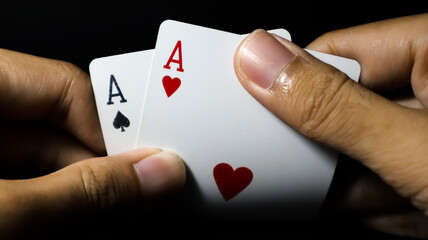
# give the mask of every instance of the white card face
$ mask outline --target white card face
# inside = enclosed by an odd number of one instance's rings
[[[143,107],[151,62],[153,54],[153,50],[142,51],[100,58],[93,60],[90,65],[90,73],[99,117],[103,135],[108,155],[112,155],[121,152],[130,150],[135,148],[138,137],[142,107]]]
[[[183,158],[188,168],[189,181],[183,197],[183,203],[191,210],[208,211],[215,214],[251,218],[304,218],[316,215],[329,187],[335,169],[337,153],[304,138],[273,115],[244,90],[236,77],[233,66],[234,53],[244,36],[173,21],[165,21],[160,28],[153,60],[138,142],[139,147],[153,146],[174,150]]]
[[[352,59],[345,58],[329,54],[313,51],[314,50],[305,49],[305,50],[318,59],[328,64],[329,64],[348,75],[348,77],[357,82],[359,81],[360,71],[361,73],[361,68],[358,62]]]

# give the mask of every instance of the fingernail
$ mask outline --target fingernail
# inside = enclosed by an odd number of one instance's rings
[[[241,70],[246,77],[261,87],[266,89],[271,87],[275,81],[282,68],[293,59],[295,55],[270,34],[263,30],[257,30],[248,36],[241,45],[238,54],[238,59]]]
[[[162,151],[164,152],[157,153],[135,163],[133,163],[139,177],[143,193],[143,197],[150,200],[162,198],[173,194],[179,191],[183,187],[185,180],[185,169],[184,164],[179,156],[174,153],[167,151]]]

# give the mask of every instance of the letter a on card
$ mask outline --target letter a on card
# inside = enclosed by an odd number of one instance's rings
[[[179,64],[179,67],[177,69],[177,71],[182,72],[184,72],[182,61],[182,45],[180,40],[178,40],[167,62],[163,67],[166,69],[170,69],[170,66],[171,62],[178,64]],[[177,50],[178,52],[178,60],[173,58],[175,57]]]
[[[109,91],[109,95],[107,105],[111,105],[115,103],[112,100],[113,97],[117,97],[118,95],[121,99],[120,102],[123,103],[127,102],[127,101],[124,97],[120,88],[116,80],[116,79],[113,74],[111,74],[110,79]],[[117,93],[113,93],[113,83],[117,91]]]

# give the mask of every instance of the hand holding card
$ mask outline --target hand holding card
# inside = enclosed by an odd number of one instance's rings
[[[337,153],[302,137],[267,110],[241,87],[233,69],[233,55],[244,36],[173,21],[166,21],[161,26],[155,50],[144,51],[96,59],[91,63],[90,70],[102,129],[109,155],[139,147],[151,146],[174,150],[184,159],[188,172],[187,186],[181,197],[176,200],[182,210],[193,212],[202,211],[206,213],[243,218],[304,218],[314,216],[322,203],[334,172]],[[310,54],[338,68],[357,81],[360,69],[356,61],[307,50]],[[282,28],[271,32],[291,40],[289,33]]]
[[[308,137],[345,151],[352,156],[357,151],[353,150],[358,148],[365,139],[356,139],[355,129],[364,130],[367,123],[361,120],[361,114],[358,109],[364,108],[364,113],[370,114],[373,110],[368,107],[362,107],[367,96],[376,97],[368,93],[366,89],[352,81],[349,77],[359,77],[360,66],[346,75],[336,69],[332,68],[313,58],[300,48],[289,41],[275,37],[263,30],[259,30],[252,33],[240,46],[235,55],[235,69],[244,88],[261,103],[279,118],[302,134]],[[265,63],[275,68],[262,68]],[[369,136],[371,137],[373,133],[370,127]],[[347,67],[342,65],[342,69]]]

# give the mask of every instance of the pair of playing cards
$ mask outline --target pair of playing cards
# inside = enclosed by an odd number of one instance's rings
[[[101,126],[108,154],[110,155],[140,147],[158,147],[175,151],[182,157],[186,165],[188,178],[185,189],[172,203],[182,210],[193,213],[200,212],[222,216],[259,219],[280,218],[308,218],[316,215],[326,195],[336,166],[337,152],[306,139],[285,124],[253,98],[241,85],[236,76],[233,65],[235,51],[245,36],[175,21],[167,20],[160,27],[155,49],[94,59],[89,67]],[[351,78],[358,81],[361,66],[353,60],[308,50],[312,55],[344,72]],[[291,41],[289,33],[283,29],[270,31]]]

